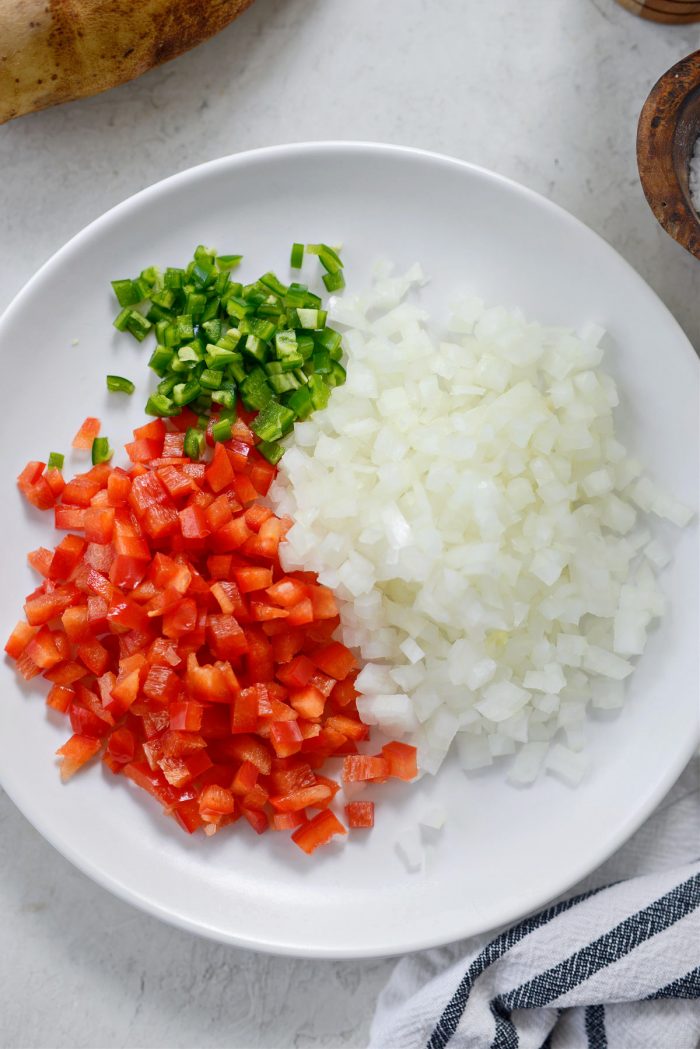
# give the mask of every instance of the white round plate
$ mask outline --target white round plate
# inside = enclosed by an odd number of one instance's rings
[[[510,304],[545,322],[576,327],[592,319],[610,330],[607,366],[621,383],[620,429],[656,478],[680,499],[695,505],[698,470],[698,365],[691,346],[675,321],[640,277],[598,236],[550,202],[501,177],[444,156],[373,144],[330,143],[284,146],[233,156],[186,171],[141,192],[88,226],[52,258],[19,294],[0,322],[0,342],[6,390],[2,421],[3,578],[2,635],[8,635],[34,582],[24,556],[29,549],[55,543],[51,515],[40,515],[21,500],[13,481],[27,460],[67,449],[83,417],[95,413],[117,449],[143,418],[149,348],[113,331],[111,279],[134,275],[149,263],[182,265],[199,242],[245,256],[242,273],[252,279],[268,268],[287,278],[290,245],[297,240],[343,243],[349,291],[366,286],[374,259],[387,256],[404,267],[418,260],[432,279],[421,296],[438,316],[453,295],[468,284],[492,303]],[[121,897],[169,922],[221,941],[279,953],[335,957],[386,955],[441,944],[513,920],[561,893],[601,862],[634,831],[674,782],[697,743],[697,533],[691,528],[671,536],[675,556],[663,579],[670,607],[631,680],[629,703],[619,716],[591,724],[592,773],[577,791],[548,776],[526,791],[507,785],[502,765],[468,778],[453,765],[411,787],[395,783],[383,788],[375,829],[307,858],[280,833],[257,837],[244,825],[210,839],[187,836],[144,794],[97,765],[61,786],[52,754],[68,735],[66,720],[44,708],[42,678],[22,686],[7,663],[3,666],[0,711],[0,776],[7,792],[39,831],[84,872]],[[447,825],[435,838],[426,871],[408,875],[394,850],[394,837],[435,800],[447,807]],[[104,377],[108,371],[137,379],[137,393],[131,398],[106,394]],[[85,468],[74,454],[67,469]]]

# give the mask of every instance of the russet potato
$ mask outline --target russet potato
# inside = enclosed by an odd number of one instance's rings
[[[98,93],[129,80],[195,46],[222,29],[247,7],[253,0],[0,0],[0,124],[24,114],[63,102]]]

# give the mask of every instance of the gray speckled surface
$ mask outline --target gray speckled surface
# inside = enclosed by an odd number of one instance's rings
[[[259,0],[241,20],[199,49],[113,92],[21,119],[0,129],[0,309],[43,261],[86,223],[133,192],[173,172],[227,153],[284,141],[338,138],[383,140],[447,152],[511,176],[560,203],[607,238],[657,290],[696,345],[700,344],[700,266],[660,231],[646,205],[636,175],[634,144],[637,113],[652,83],[676,60],[699,46],[699,29],[656,26],[636,19],[608,0],[314,0]],[[212,944],[146,918],[86,880],[41,839],[5,797],[0,795],[0,926],[5,949],[0,954],[0,1038],[4,1047],[212,1047],[363,1046],[374,1001],[393,964],[387,961],[329,963],[264,957]]]

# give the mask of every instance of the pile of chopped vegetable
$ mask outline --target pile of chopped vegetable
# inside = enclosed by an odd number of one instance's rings
[[[135,279],[122,279],[111,282],[121,309],[113,324],[141,342],[153,330],[158,341],[148,364],[161,381],[146,403],[146,413],[158,417],[176,417],[186,405],[200,417],[217,412],[221,434],[235,420],[237,398],[249,412],[259,413],[251,428],[260,439],[259,452],[273,464],[284,454],[279,441],[292,431],[295,421],[308,418],[314,410],[327,406],[331,390],[345,382],[340,334],[329,327],[321,298],[301,283],[284,284],[270,271],[248,285],[231,280],[231,271],[241,263],[241,255],[218,255],[213,250],[200,245],[186,268],[146,269]],[[324,244],[307,245],[307,251],[317,255],[324,270],[323,282],[330,292],[344,287],[342,263],[336,250]],[[134,383],[119,376],[107,376],[108,389],[132,393]],[[304,257],[304,245],[294,244],[290,263],[298,269]]]
[[[53,550],[39,548],[28,559],[45,580],[25,601],[26,619],[17,624],[5,648],[26,680],[42,674],[51,684],[47,705],[69,716],[74,735],[58,750],[65,780],[100,752],[107,767],[147,790],[190,833],[202,826],[208,835],[242,817],[257,831],[293,829],[293,841],[307,853],[347,830],[330,806],[341,785],[321,772],[331,758],[341,758],[344,783],[381,783],[391,776],[408,781],[416,775],[416,749],[399,742],[387,743],[376,756],[357,752],[370,733],[358,717],[354,684],[358,669],[353,653],[333,637],[339,622],[334,595],[309,572],[283,573],[277,551],[290,525],[263,503],[293,424],[327,404],[331,390],[345,382],[340,335],[328,326],[321,299],[300,283],[285,285],[269,272],[247,287],[230,279],[241,256],[222,256],[200,246],[186,269],[146,269],[135,279],[112,282],[121,308],[114,326],[142,341],[153,328],[158,341],[149,363],[161,380],[145,407],[156,420],[137,429],[126,448],[131,469],[110,466],[113,451],[96,418],[87,417],[72,443],[75,450],[91,451],[92,469],[64,482],[64,455],[52,452],[47,462],[29,462],[17,481],[28,502],[42,510],[54,508],[56,527],[69,533]],[[324,266],[324,285],[331,292],[344,286],[341,260],[333,248],[320,244],[306,247]],[[375,803],[356,799],[344,807],[349,828],[372,827]],[[136,385],[123,376],[107,375],[109,392],[132,394]],[[294,244],[290,265],[301,267],[305,246]]]
[[[654,576],[671,558],[642,515],[649,512],[682,528],[693,513],[655,486],[616,437],[614,409],[618,402],[614,381],[600,369],[602,329],[590,325],[580,334],[527,321],[518,311],[486,306],[472,294],[459,302],[443,336],[428,327],[428,312],[404,297],[424,280],[418,266],[402,277],[383,270],[366,296],[338,298],[332,309],[352,361],[347,383],[322,413],[299,425],[270,496],[277,512],[294,518],[281,555],[286,569],[312,568],[341,601],[342,639],[369,661],[356,681],[361,719],[417,745],[421,770],[435,774],[454,741],[462,766],[469,771],[514,754],[508,777],[517,784],[532,783],[543,768],[574,785],[586,774],[585,725],[589,705],[606,710],[622,706],[628,676],[666,602]]]
[[[203,828],[209,835],[243,817],[257,832],[292,829],[294,842],[307,853],[347,830],[330,807],[341,785],[322,772],[332,758],[341,758],[343,781],[381,783],[391,776],[410,781],[416,774],[416,750],[400,742],[388,743],[376,756],[357,753],[370,732],[357,715],[355,682],[358,666],[352,652],[334,637],[339,621],[334,594],[310,573],[282,571],[278,548],[291,524],[262,503],[276,471],[259,453],[252,430],[239,416],[224,441],[198,431],[198,453],[208,444],[214,451],[204,462],[186,453],[192,413],[184,413],[167,425],[159,418],[134,431],[134,441],[125,446],[132,465],[127,471],[105,461],[112,453],[96,419],[86,419],[73,445],[92,450],[94,467],[65,483],[62,456],[28,464],[18,479],[19,488],[35,507],[54,510],[56,528],[69,532],[54,549],[39,548],[28,559],[44,580],[26,599],[24,620],[18,623],[5,647],[25,680],[41,674],[52,684],[46,703],[69,717],[73,734],[59,751],[65,780],[98,753],[107,767],[151,793],[188,833]],[[345,811],[349,827],[372,827],[373,802],[351,800]]]

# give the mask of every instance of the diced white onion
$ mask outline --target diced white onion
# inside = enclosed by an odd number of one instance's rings
[[[441,805],[434,805],[423,811],[419,818],[419,823],[425,827],[436,830],[440,830],[445,824],[447,817],[445,810]]]
[[[575,752],[559,743],[554,743],[545,757],[545,766],[547,771],[557,776],[573,787],[578,785],[585,775],[590,765],[590,760],[587,755]]]
[[[584,728],[587,704],[603,712],[623,705],[627,679],[665,602],[654,575],[671,557],[640,515],[653,514],[683,527],[692,512],[644,476],[641,463],[615,437],[616,384],[601,370],[603,329],[591,323],[578,332],[543,326],[501,306],[487,307],[473,293],[461,296],[443,334],[432,333],[427,312],[406,295],[425,281],[419,266],[400,276],[390,263],[381,263],[368,294],[332,299],[332,320],[347,328],[348,382],[334,390],[327,408],[298,426],[270,493],[273,506],[295,520],[279,552],[284,568],[314,570],[339,598],[343,638],[366,662],[356,681],[361,718],[418,746],[421,771],[436,773],[455,739],[460,764],[466,771],[490,765],[495,758],[515,754],[508,777],[515,783],[533,782],[542,764],[571,784],[585,775]],[[414,836],[401,846],[413,866],[422,864]]]
[[[404,828],[398,836],[395,843],[396,849],[409,872],[415,872],[422,868],[424,860],[424,851],[418,826]]]
[[[528,742],[523,745],[509,767],[508,778],[511,783],[522,785],[529,784],[535,781],[542,765],[549,746],[548,742]]]

